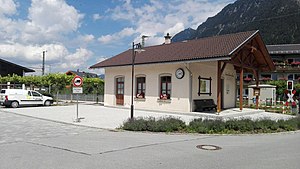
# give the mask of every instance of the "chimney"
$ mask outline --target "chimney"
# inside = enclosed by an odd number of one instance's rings
[[[171,42],[171,36],[169,34],[168,32],[166,36],[164,36],[165,38],[165,44],[170,44]]]

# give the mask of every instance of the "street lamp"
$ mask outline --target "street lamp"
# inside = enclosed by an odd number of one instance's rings
[[[44,75],[45,71],[45,53],[48,51],[43,51],[43,55],[42,68],[42,75]]]
[[[140,43],[136,44],[133,41],[132,46],[132,77],[131,81],[132,79],[131,84],[131,111],[130,118],[133,119],[134,111],[134,104],[133,99],[134,101],[133,97],[134,97],[133,95],[134,91],[133,93],[134,87],[134,68],[136,53],[140,53],[145,50],[142,49],[142,47]]]

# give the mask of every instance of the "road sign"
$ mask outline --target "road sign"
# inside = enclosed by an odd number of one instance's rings
[[[83,92],[83,88],[81,87],[73,87],[73,94],[82,94]]]
[[[79,76],[78,75],[74,77],[72,81],[74,87],[80,87],[83,83],[83,79]]]

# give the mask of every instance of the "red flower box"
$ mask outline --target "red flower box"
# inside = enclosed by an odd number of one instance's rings
[[[243,81],[248,81],[248,82],[252,80],[252,78],[247,77],[243,79],[245,80]]]

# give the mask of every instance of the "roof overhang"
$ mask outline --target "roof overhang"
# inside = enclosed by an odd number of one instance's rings
[[[205,62],[210,61],[233,61],[237,54],[245,57],[249,57],[249,52],[254,53],[249,62],[255,60],[256,66],[255,65],[239,63],[234,61],[232,63],[236,66],[247,68],[257,68],[263,71],[270,71],[275,70],[275,67],[265,45],[262,40],[259,31],[251,31],[247,32],[244,32],[205,38],[183,42],[171,43],[171,44],[146,47],[144,52],[135,54],[132,50],[128,50],[113,57],[91,66],[90,69],[99,68],[127,66],[132,65],[132,57],[135,57],[135,65],[177,63]]]

